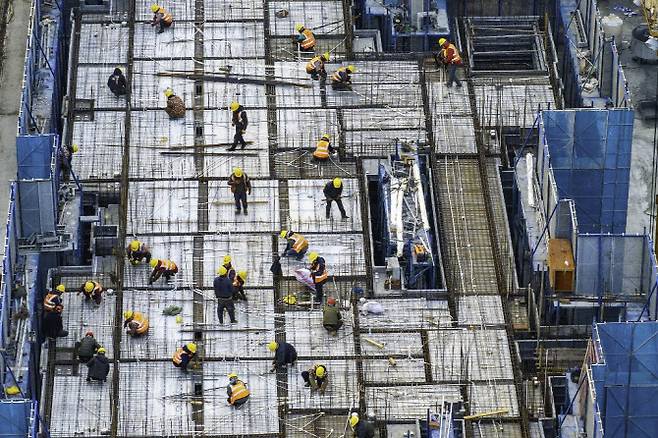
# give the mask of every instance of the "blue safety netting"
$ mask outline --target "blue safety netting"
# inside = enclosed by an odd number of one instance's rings
[[[0,401],[0,437],[7,437],[24,438],[31,435],[31,430],[30,421],[32,416],[33,402],[30,400],[21,399],[17,400],[5,399]]]
[[[57,140],[57,136],[53,134],[48,135],[24,136],[17,136],[16,146],[18,177],[19,180],[30,179],[49,179],[51,176],[52,162],[53,155],[56,154]]]

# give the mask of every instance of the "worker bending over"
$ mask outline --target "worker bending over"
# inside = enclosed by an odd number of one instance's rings
[[[117,67],[109,77],[108,80],[107,85],[112,93],[117,97],[123,96],[127,94],[127,82],[126,78],[121,69]]]
[[[332,89],[336,91],[351,91],[352,89],[351,77],[350,75],[356,72],[356,68],[352,65],[344,67],[340,67],[332,74],[331,81]]]
[[[357,413],[352,413],[349,420],[350,425],[353,431],[353,436],[356,438],[375,438],[375,429],[373,425],[369,422],[361,419]]]
[[[185,104],[182,99],[178,96],[174,94],[174,92],[171,88],[167,88],[164,92],[167,100],[165,111],[171,119],[184,118],[186,110]]]
[[[241,149],[245,149],[247,144],[243,137],[243,135],[246,131],[248,124],[248,119],[247,114],[243,106],[239,102],[235,101],[230,104],[230,109],[232,112],[232,124],[235,128],[235,132],[234,139],[232,146],[227,150],[234,151],[240,142]]]
[[[153,269],[150,275],[148,284],[151,285],[161,277],[164,277],[167,283],[170,281],[171,277],[178,273],[178,267],[173,261],[161,259],[156,259],[154,258],[150,260],[150,265]]]
[[[147,318],[140,312],[128,310],[123,313],[124,318],[124,322],[123,327],[127,329],[126,334],[132,337],[138,337],[143,335],[148,332],[149,326],[149,322]]]
[[[87,363],[87,367],[89,368],[88,373],[86,380],[88,382],[92,381],[106,382],[110,369],[109,363],[109,359],[105,355],[107,349],[100,347],[97,352],[95,356]]]
[[[172,357],[172,361],[175,366],[186,372],[190,362],[195,356],[197,351],[197,346],[195,342],[191,342],[187,344],[178,348]]]
[[[327,183],[324,187],[323,192],[325,196],[326,200],[326,217],[328,220],[331,216],[331,210],[332,202],[335,202],[341,214],[342,219],[348,219],[345,209],[342,202],[342,196],[343,186],[342,179],[337,177]]]
[[[325,265],[325,259],[321,257],[315,252],[311,252],[309,255],[309,259],[311,263],[310,268],[311,276],[314,282],[315,288],[315,301],[319,303],[322,302],[323,296],[323,285],[327,282],[328,278],[328,272]]]
[[[250,395],[250,391],[247,387],[247,384],[239,379],[237,373],[232,373],[228,375],[229,379],[229,383],[227,386],[227,394],[228,398],[227,400],[230,405],[237,408],[241,406],[246,403]]]
[[[270,372],[274,372],[278,369],[284,369],[289,364],[293,365],[297,358],[297,354],[296,350],[292,344],[285,342],[281,342],[271,341],[268,345],[268,349],[276,354]]]
[[[282,257],[294,257],[298,260],[302,260],[304,256],[308,249],[309,245],[308,240],[301,234],[286,230],[282,230],[280,234],[280,239],[286,239],[287,245],[283,252]]]
[[[64,307],[61,295],[65,292],[65,285],[59,284],[54,290],[48,293],[44,299],[43,306],[44,315],[43,316],[43,329],[45,337],[52,339],[59,337],[64,337],[68,335],[68,331],[64,330],[63,327],[62,313]]]
[[[143,259],[146,263],[150,263],[151,259],[151,253],[149,247],[144,243],[137,240],[133,240],[128,246],[126,250],[126,254],[130,263],[134,265],[140,264]]]
[[[328,385],[328,375],[327,370],[325,365],[317,364],[308,370],[301,373],[302,378],[305,382],[305,387],[310,387],[312,392],[318,390],[323,396]]]
[[[313,154],[313,158],[319,161],[325,161],[329,159],[331,154],[334,154],[336,150],[330,143],[330,137],[328,134],[324,134],[316,144],[315,152],[314,150]]]
[[[457,87],[461,87],[461,83],[457,77],[457,68],[462,65],[462,59],[455,46],[444,38],[439,39],[440,52],[439,50],[438,60],[447,66],[448,74],[448,79],[447,86],[451,87],[453,82],[456,83]]]
[[[248,301],[244,290],[244,285],[246,281],[247,277],[247,270],[238,272],[233,281],[233,293],[232,300],[239,300]]]
[[[295,24],[295,30],[299,33],[296,37],[296,41],[299,45],[301,52],[313,52],[315,48],[316,44],[316,40],[314,35],[311,30],[306,28],[301,24]]]
[[[88,363],[93,357],[101,346],[96,340],[92,331],[88,331],[82,339],[75,344],[75,348],[77,352],[78,359],[80,363]]]
[[[242,208],[246,216],[248,212],[247,195],[251,195],[251,183],[247,174],[243,172],[241,168],[237,167],[229,177],[228,184],[234,196],[236,213],[239,214]]]
[[[336,299],[333,297],[328,297],[326,304],[323,307],[323,326],[330,334],[335,336],[337,332],[343,325],[342,316],[339,309],[336,306]]]
[[[222,265],[218,270],[218,275],[214,280],[213,285],[215,294],[217,301],[217,314],[220,324],[223,324],[224,318],[224,310],[228,312],[232,324],[237,323],[235,316],[235,308],[233,300],[233,284],[227,275],[227,269]]]
[[[151,10],[154,15],[150,25],[159,27],[157,33],[163,33],[165,28],[169,28],[173,22],[173,18],[172,14],[167,11],[162,7],[156,4],[151,5]]]
[[[102,300],[102,295],[105,290],[102,285],[98,282],[94,281],[87,281],[82,284],[77,294],[83,294],[85,298],[85,301],[89,301],[93,299],[93,301],[99,306]]]
[[[313,80],[320,80],[325,81],[327,75],[325,67],[325,63],[330,60],[330,56],[329,51],[325,53],[314,57],[307,63],[305,68],[308,75],[310,75]]]

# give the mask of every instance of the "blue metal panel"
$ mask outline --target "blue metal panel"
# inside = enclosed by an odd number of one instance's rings
[[[52,158],[56,145],[56,135],[38,135],[36,136],[18,136],[16,142],[18,175],[18,179],[48,179],[51,175],[51,168]]]
[[[23,399],[17,400],[5,399],[0,401],[0,436],[6,437],[23,438],[28,436],[32,405],[32,401]]]
[[[25,238],[34,233],[38,234],[42,234],[55,231],[55,227],[56,219],[54,207],[54,193],[52,189],[52,181],[47,180],[18,181],[18,202],[21,220],[20,233],[20,237]]]

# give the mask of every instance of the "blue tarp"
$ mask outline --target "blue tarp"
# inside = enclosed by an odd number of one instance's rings
[[[18,179],[49,179],[51,176],[51,163],[56,144],[56,136],[52,134],[48,135],[18,136],[16,142],[16,146],[18,175]]]
[[[25,438],[30,431],[29,429],[32,401],[23,399],[18,400],[4,399],[0,401],[0,436],[7,437]]]

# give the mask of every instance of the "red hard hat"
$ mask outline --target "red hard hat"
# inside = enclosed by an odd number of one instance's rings
[[[327,302],[327,304],[331,305],[335,305],[336,303],[336,299],[333,297],[328,297]]]
[[[88,331],[85,336],[91,336],[93,337],[94,335],[92,331]]]

